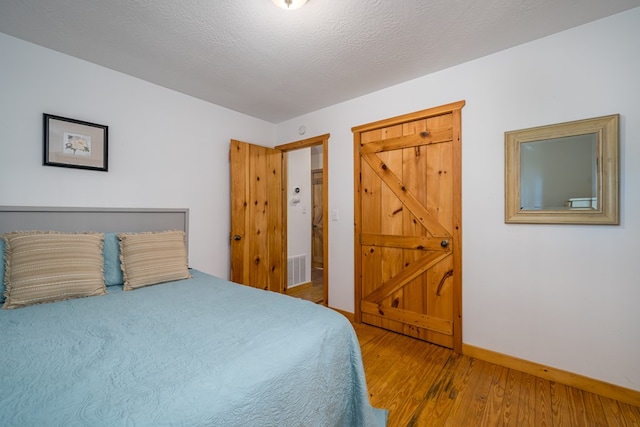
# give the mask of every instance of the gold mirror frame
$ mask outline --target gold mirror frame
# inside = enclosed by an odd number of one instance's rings
[[[619,114],[526,129],[505,132],[505,223],[576,224],[619,224],[619,168],[618,164],[619,152]],[[589,134],[596,134],[596,152],[597,202],[595,208],[583,209],[535,209],[528,210],[522,209],[521,192],[521,146],[526,143]]]

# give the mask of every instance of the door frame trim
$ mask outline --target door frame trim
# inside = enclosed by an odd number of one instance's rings
[[[322,145],[323,159],[323,192],[322,196],[323,208],[323,221],[322,219],[323,230],[323,305],[328,307],[329,297],[328,281],[329,271],[329,256],[328,249],[329,245],[328,202],[328,142],[331,134],[324,134],[318,136],[275,146],[274,148],[283,152],[283,169],[282,173],[283,185],[282,187],[283,193],[282,201],[283,205],[283,224],[287,224],[287,208],[286,185],[288,173],[287,152],[299,149]],[[282,259],[286,259],[286,255],[288,243],[288,234],[287,227],[283,226],[284,241]],[[288,276],[285,268],[284,280]],[[286,289],[286,283],[284,289]]]

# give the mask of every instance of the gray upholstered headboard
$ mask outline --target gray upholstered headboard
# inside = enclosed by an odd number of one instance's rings
[[[170,209],[140,208],[98,208],[54,207],[32,207],[0,206],[0,234],[12,231],[41,230],[46,231],[76,232],[81,231],[114,232],[142,232],[172,230],[183,230],[188,240],[188,224],[189,210],[185,208]]]

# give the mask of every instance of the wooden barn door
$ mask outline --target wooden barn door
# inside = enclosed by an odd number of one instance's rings
[[[312,198],[312,268],[323,268],[324,266],[323,251],[324,253],[323,245],[324,235],[323,226],[324,221],[323,218],[324,209],[323,202],[323,170],[321,169],[311,170]]]
[[[282,151],[255,145],[231,139],[230,152],[231,186],[231,281],[275,292],[283,292],[286,267],[284,226],[283,206]]]
[[[462,102],[451,104],[353,128],[355,157],[355,257],[356,319],[361,321],[451,348],[458,352],[462,351],[461,318],[461,111]]]

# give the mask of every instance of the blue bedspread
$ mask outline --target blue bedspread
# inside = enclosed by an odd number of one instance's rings
[[[9,426],[385,426],[387,413],[369,405],[358,340],[349,322],[339,314],[312,303],[227,282],[194,270],[194,278],[125,292],[116,287],[108,287],[109,295],[45,304],[13,310],[0,310],[0,425]]]

